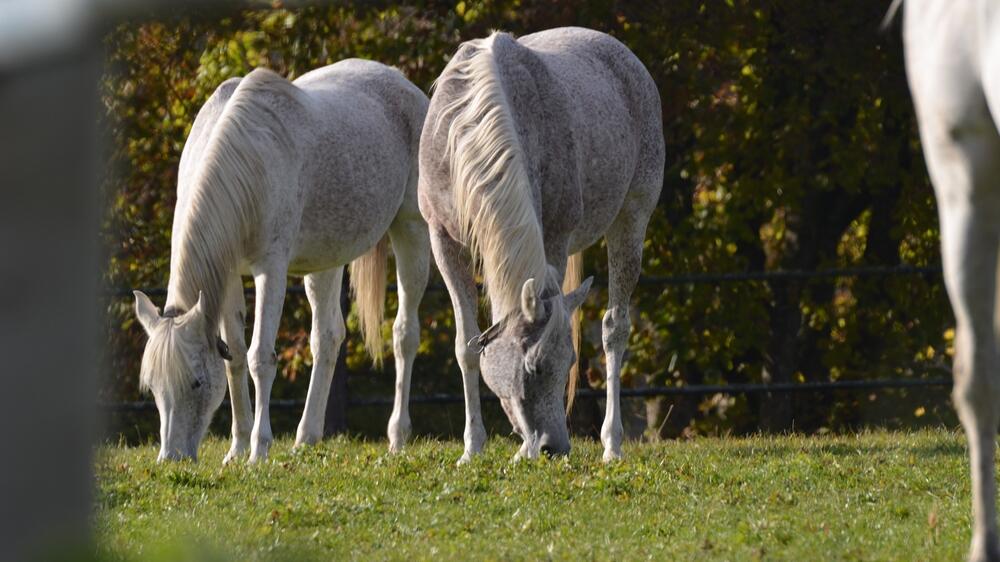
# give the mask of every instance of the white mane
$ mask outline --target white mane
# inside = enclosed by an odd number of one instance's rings
[[[294,143],[286,126],[269,102],[275,94],[295,100],[298,90],[289,82],[271,71],[256,70],[242,80],[211,129],[203,153],[190,155],[195,159],[194,172],[180,192],[174,219],[175,223],[167,304],[177,314],[191,310],[202,293],[200,307],[208,329],[205,335],[214,350],[214,337],[227,283],[237,272],[247,244],[261,218],[262,202],[269,187],[270,169],[275,163],[286,162]],[[173,392],[192,382],[192,373],[186,372],[185,345],[192,344],[182,336],[183,322],[178,318],[164,317],[150,335],[141,369],[140,387],[148,391],[153,376],[161,377],[166,391]]]
[[[286,125],[268,102],[275,94],[295,98],[299,91],[291,83],[271,71],[257,69],[241,81],[211,131],[203,153],[191,155],[199,161],[182,200],[178,201],[174,244],[167,302],[185,310],[194,305],[200,290],[204,294],[202,306],[207,318],[214,324],[218,317],[226,281],[235,274],[253,230],[261,219],[261,205],[268,189],[271,168],[275,162],[287,161],[287,153],[294,145]]]
[[[192,346],[178,332],[184,328],[178,318],[166,317],[160,319],[150,335],[142,360],[140,370],[140,391],[151,392],[154,375],[162,382],[164,392],[175,396],[178,390],[193,383],[194,378],[184,357],[190,353],[187,348]]]
[[[488,297],[501,316],[518,306],[522,285],[529,278],[537,279],[539,289],[545,285],[547,267],[540,223],[532,202],[532,191],[523,153],[497,67],[493,51],[494,41],[499,37],[511,39],[498,32],[487,38],[469,42],[474,50],[472,55],[450,65],[450,73],[442,76],[443,81],[464,81],[460,95],[441,112],[436,126],[440,125],[446,116],[453,116],[449,126],[445,158],[450,159],[453,196],[462,243],[468,247],[477,263],[481,260]]]

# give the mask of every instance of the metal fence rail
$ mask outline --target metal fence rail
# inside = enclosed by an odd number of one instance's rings
[[[717,385],[661,386],[621,389],[621,397],[693,396],[717,394],[783,393],[849,391],[921,387],[951,387],[952,378],[904,379],[883,378],[866,380],[824,381],[797,383],[740,383]],[[940,276],[943,270],[937,266],[896,265],[892,266],[869,266],[815,270],[788,270],[717,273],[693,273],[664,276],[640,276],[639,284],[645,286],[673,286],[758,281],[800,281],[825,278],[893,276],[902,275]],[[139,412],[155,410],[155,403],[151,401],[128,402],[99,404],[102,409],[115,412]],[[410,404],[441,404],[464,403],[464,397],[459,394],[432,394],[410,397]],[[382,406],[392,405],[392,397],[359,397],[348,399],[348,407]],[[271,400],[270,407],[277,410],[302,409],[305,400]],[[579,389],[575,395],[579,398],[603,398],[606,391],[594,389]],[[132,297],[132,288],[113,288],[106,291],[106,296],[115,298]],[[161,287],[139,289],[151,296],[166,296],[166,289]],[[286,289],[287,293],[304,294],[303,285],[293,285]],[[486,390],[480,397],[485,401],[494,401],[498,398]],[[444,284],[428,285],[428,291],[445,291]],[[245,294],[252,295],[254,290],[248,287]],[[390,284],[388,288],[395,291],[395,284]]]
[[[714,284],[730,282],[803,280],[824,278],[911,275],[940,276],[943,270],[938,266],[894,265],[896,266],[866,266],[817,270],[783,270],[716,273],[689,273],[664,276],[640,276],[639,285],[646,286],[670,286],[694,284]],[[131,297],[134,289],[125,287],[116,287],[105,290],[105,296],[116,298]],[[149,296],[166,296],[167,291],[165,287],[137,288]],[[304,285],[289,285],[285,292],[293,294],[305,294]],[[443,291],[447,288],[442,284],[434,283],[427,286],[427,291]],[[393,291],[397,288],[394,283],[389,283],[386,288]],[[246,295],[253,295],[253,288],[245,288]]]
[[[720,394],[788,393],[874,390],[896,388],[950,387],[953,383],[951,378],[934,378],[930,379],[884,379],[765,384],[761,383],[752,383],[713,385],[695,385],[674,387],[666,386],[657,386],[641,388],[623,388],[619,394],[623,397],[645,398],[661,396],[690,396]],[[155,410],[155,404],[152,400],[116,403],[104,403],[100,405],[102,409],[114,412],[141,412]],[[443,404],[464,403],[463,395],[445,394],[431,394],[410,397],[410,404]],[[394,399],[386,397],[361,397],[348,400],[348,407],[391,406]],[[304,407],[305,400],[270,400],[270,408],[277,410],[297,410]],[[605,398],[605,391],[597,389],[582,389],[577,391],[576,398]],[[481,393],[481,401],[498,401],[497,397],[489,391]],[[226,400],[223,405],[228,407],[230,401]]]

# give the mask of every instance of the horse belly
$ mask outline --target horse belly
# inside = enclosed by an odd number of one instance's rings
[[[577,252],[595,243],[605,234],[619,214],[630,191],[630,185],[637,166],[638,150],[635,133],[619,108],[595,108],[586,118],[589,123],[576,129],[584,134],[578,135],[581,163],[581,175],[582,219],[570,238],[570,252]],[[624,123],[619,127],[609,127],[606,123]]]

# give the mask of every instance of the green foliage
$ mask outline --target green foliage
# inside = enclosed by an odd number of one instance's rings
[[[659,2],[472,0],[453,4],[428,1],[397,5],[250,10],[226,17],[211,14],[125,24],[107,35],[109,62],[103,87],[107,124],[113,138],[110,167],[117,171],[108,184],[109,211],[104,231],[109,257],[105,280],[112,286],[162,286],[166,284],[177,161],[196,111],[219,82],[265,65],[291,78],[352,55],[394,64],[426,92],[460,42],[499,28],[520,34],[563,25],[580,25],[610,32],[628,45],[650,70],[661,91],[668,154],[664,189],[646,239],[645,275],[938,263],[936,211],[920,153],[897,33],[881,34],[876,29],[886,6],[864,0],[818,4],[787,1]],[[639,287],[625,383],[683,385],[705,383],[915,377],[949,366],[951,320],[940,279],[909,276],[825,279],[801,282]],[[793,417],[797,428],[851,427],[863,423],[858,401],[869,397],[837,394],[792,403],[782,398],[676,399],[667,424],[649,420],[665,434],[785,427]],[[421,309],[423,332],[414,391],[459,392],[461,387],[452,353],[453,322],[447,297],[431,292]],[[132,319],[129,299],[109,304],[109,361],[114,375],[104,392],[107,399],[134,399],[138,357],[144,337]],[[308,367],[308,310],[304,299],[289,296],[278,346],[285,378],[275,386],[276,397],[303,397]],[[604,384],[599,331],[606,293],[597,290],[584,308],[584,369],[593,386]],[[349,366],[358,372],[369,368],[351,318]],[[391,394],[391,374],[352,383],[352,390]],[[586,272],[606,280],[605,250],[600,246],[586,253]]]
[[[155,463],[155,447],[103,447],[98,453],[95,525],[99,546],[109,559],[218,560],[739,560],[769,559],[786,560],[948,560],[959,559],[966,551],[970,521],[968,478],[965,450],[960,434],[939,430],[913,433],[868,433],[838,437],[781,436],[734,439],[707,438],[656,444],[626,444],[626,461],[609,465],[600,462],[600,443],[578,439],[569,458],[511,463],[517,444],[495,439],[473,463],[456,469],[452,463],[463,451],[460,441],[419,441],[401,455],[388,455],[385,444],[339,439],[301,451],[290,451],[291,440],[276,441],[270,462],[257,466],[218,464],[229,445],[221,439],[208,439],[200,463]]]

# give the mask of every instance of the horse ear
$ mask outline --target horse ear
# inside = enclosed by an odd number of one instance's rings
[[[571,314],[582,304],[590,290],[593,280],[593,275],[584,280],[574,291],[564,295],[564,301],[567,313]]]
[[[522,287],[521,298],[521,307],[522,313],[529,322],[533,323],[540,319],[544,313],[544,309],[538,294],[535,288],[536,283],[534,278],[529,278]]]
[[[140,291],[136,290],[134,294],[136,300],[135,307],[136,315],[145,332],[149,334],[156,322],[160,319],[160,315],[159,311],[152,302],[147,295]]]
[[[204,296],[202,291],[199,291],[198,298],[193,306],[179,318],[179,323],[187,323],[195,319],[203,317],[203,309],[202,305],[204,301]]]
[[[200,315],[202,312],[202,303],[204,302],[203,293],[202,291],[199,291],[198,298],[196,302],[189,312],[191,314],[196,312]]]

